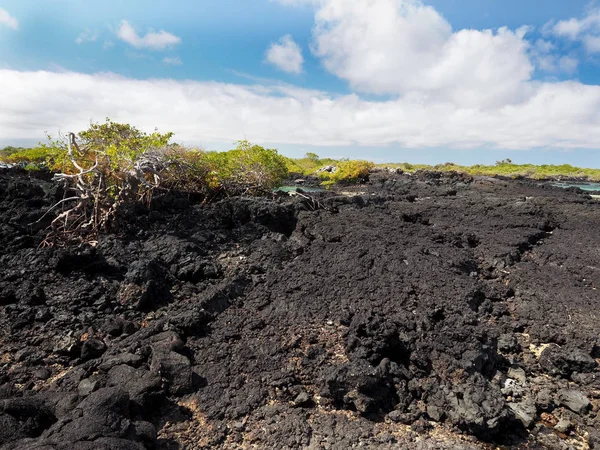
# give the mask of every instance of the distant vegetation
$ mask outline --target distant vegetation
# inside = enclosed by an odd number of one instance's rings
[[[188,193],[201,200],[210,201],[233,195],[258,195],[270,193],[290,176],[299,177],[313,176],[321,179],[322,185],[363,182],[374,168],[401,169],[407,173],[419,170],[454,171],[477,175],[521,177],[540,179],[574,178],[600,182],[600,169],[585,169],[566,165],[518,165],[507,159],[498,162],[494,165],[459,166],[451,162],[434,166],[404,163],[376,165],[368,161],[321,158],[313,153],[308,153],[302,158],[288,158],[278,154],[277,150],[264,148],[244,140],[228,151],[218,152],[187,148],[170,142],[174,134],[156,132],[147,134],[128,124],[120,124],[107,119],[105,123],[95,124],[77,134],[70,133],[40,144],[34,148],[6,147],[0,151],[0,162],[18,164],[28,169],[45,168],[55,173],[55,179],[65,184],[67,196],[51,208],[57,213],[48,236],[48,243],[94,240],[101,231],[118,225],[119,215],[130,206],[149,203],[155,194],[172,190]]]
[[[493,165],[481,165],[463,166],[452,163],[448,163],[436,165],[427,165],[403,163],[397,164],[378,164],[377,167],[384,167],[399,168],[407,172],[413,172],[417,170],[429,170],[446,172],[453,171],[482,176],[503,176],[512,178],[523,177],[540,180],[549,179],[571,178],[592,181],[600,181],[600,169],[582,168],[572,166],[568,164],[558,165],[549,165],[515,164],[508,160],[502,160]]]
[[[289,158],[279,155],[276,150],[263,148],[245,141],[239,141],[237,147],[227,152],[206,151],[184,147],[177,144],[169,143],[173,133],[145,135],[130,125],[114,123],[107,119],[107,124],[95,124],[78,136],[96,146],[96,150],[106,147],[106,156],[111,158],[113,169],[126,170],[142,154],[149,150],[159,149],[174,162],[187,169],[176,174],[170,173],[167,178],[169,182],[184,190],[197,190],[208,193],[213,191],[228,195],[243,193],[255,193],[272,189],[291,174],[302,176],[316,176],[322,179],[322,185],[358,182],[364,179],[372,168],[398,168],[410,173],[417,170],[454,171],[475,175],[488,176],[525,177],[535,179],[548,179],[569,178],[600,182],[600,169],[582,168],[567,164],[551,165],[515,164],[509,159],[500,160],[493,165],[479,165],[465,166],[450,162],[434,165],[403,163],[374,164],[369,161],[323,158],[313,153],[307,153],[303,158]],[[0,162],[18,164],[30,169],[46,167],[54,171],[69,170],[70,163],[66,157],[66,146],[64,138],[57,141],[49,137],[49,142],[30,148],[8,146],[0,150]],[[114,133],[99,139],[93,134]],[[321,170],[328,167],[333,167],[332,171]]]

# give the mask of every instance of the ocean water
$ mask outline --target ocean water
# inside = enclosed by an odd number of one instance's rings
[[[551,185],[563,188],[575,187],[585,191],[600,191],[600,183],[577,182],[556,182]]]
[[[318,187],[298,186],[282,186],[276,189],[275,190],[275,191],[288,192],[296,192],[298,188],[306,192],[322,192],[326,190],[323,188]]]

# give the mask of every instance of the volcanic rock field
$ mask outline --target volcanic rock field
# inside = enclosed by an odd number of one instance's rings
[[[128,212],[126,226],[91,243],[63,247],[43,245],[46,229],[55,213],[43,214],[64,196],[49,174],[0,169],[0,450],[281,449],[600,449],[600,203],[581,191],[561,189],[529,181],[422,172],[412,175],[375,172],[363,186],[337,186],[326,192],[297,195],[273,194],[272,198],[232,198],[206,205],[174,192],[157,197],[150,207]]]

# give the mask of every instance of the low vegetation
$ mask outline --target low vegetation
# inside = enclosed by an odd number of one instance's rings
[[[453,171],[481,176],[503,176],[512,178],[523,177],[540,180],[555,179],[578,179],[588,181],[600,181],[600,169],[584,168],[575,167],[568,164],[556,165],[552,165],[514,164],[512,161],[508,160],[497,161],[495,165],[479,165],[466,166],[450,163],[435,165],[411,164],[407,163],[395,164],[379,164],[378,167],[382,167],[399,168],[407,172],[413,172],[417,170],[429,170],[446,172]]]
[[[56,139],[48,136],[48,142],[31,149],[5,149],[1,159],[7,163],[15,163],[31,169],[47,168],[54,173],[54,179],[64,184],[65,197],[50,209],[55,213],[46,243],[69,242],[75,240],[94,241],[101,231],[118,227],[120,215],[131,206],[150,203],[153,196],[173,189],[191,194],[207,201],[233,195],[257,195],[273,191],[288,175],[286,160],[273,149],[266,149],[243,140],[238,142],[236,148],[226,152],[206,152],[170,143],[173,133],[157,133],[147,134],[130,125],[117,123],[107,119],[105,123],[92,125],[86,130],[61,136]]]
[[[267,149],[244,140],[238,141],[236,147],[229,151],[218,152],[187,148],[170,142],[174,134],[156,132],[147,134],[128,124],[120,124],[107,119],[105,123],[95,124],[77,134],[72,133],[52,139],[33,148],[6,147],[0,151],[0,162],[18,164],[28,169],[46,168],[54,173],[54,178],[65,185],[65,198],[52,208],[56,214],[52,224],[48,242],[75,237],[79,239],[93,240],[99,232],[116,224],[120,213],[133,205],[148,204],[155,194],[172,190],[188,193],[204,201],[211,201],[234,195],[258,195],[270,193],[290,176],[316,176],[325,185],[364,182],[375,167],[401,169],[407,173],[419,170],[454,171],[477,175],[520,177],[539,179],[573,178],[600,182],[600,169],[585,169],[566,165],[547,165],[515,164],[507,158],[492,165],[461,166],[453,163],[432,166],[404,163],[375,165],[368,161],[327,159],[310,152],[298,159],[282,157],[275,149]]]

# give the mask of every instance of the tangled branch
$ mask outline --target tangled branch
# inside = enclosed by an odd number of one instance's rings
[[[105,151],[96,149],[92,150],[79,146],[74,133],[68,133],[66,157],[72,166],[74,173],[58,173],[54,175],[53,180],[63,183],[69,195],[51,207],[43,217],[60,206],[63,210],[51,221],[50,230],[44,244],[51,245],[76,241],[96,241],[99,232],[109,229],[125,206],[142,201],[149,202],[153,191],[161,185],[161,173],[165,168],[164,155],[158,152],[146,152],[135,161],[128,160],[115,170],[111,156]]]

